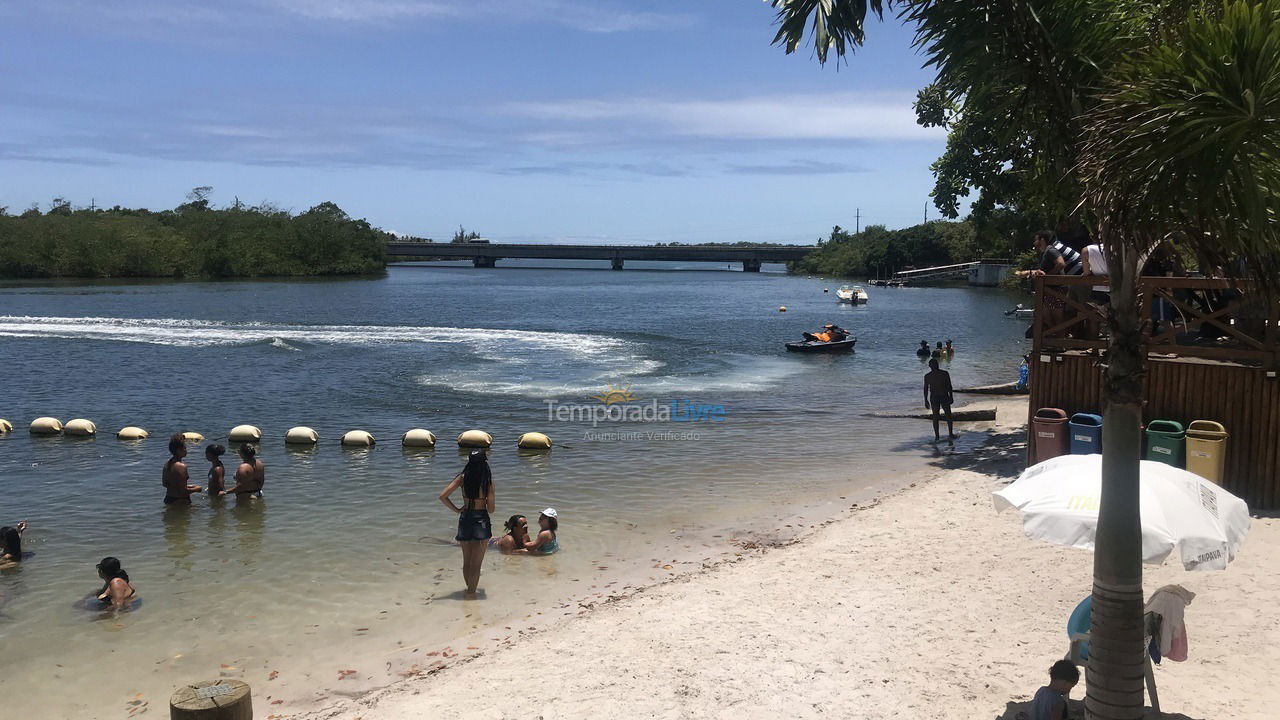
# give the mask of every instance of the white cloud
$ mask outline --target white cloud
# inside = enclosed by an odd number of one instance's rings
[[[434,17],[450,17],[458,15],[463,9],[455,3],[426,0],[269,0],[269,4],[285,12],[315,20],[359,22],[377,22],[406,19]]]
[[[643,30],[657,30],[684,27],[692,23],[692,17],[685,13],[669,13],[625,10],[615,2],[600,0],[266,0],[269,5],[281,11],[314,20],[375,23],[437,18],[465,21],[532,23],[537,22],[560,25],[587,32],[608,33]]]
[[[607,99],[578,99],[555,102],[527,102],[510,104],[505,108],[510,114],[553,123],[569,124],[598,131],[601,126],[612,127],[617,134],[632,135],[641,130],[675,136],[731,140],[935,140],[946,137],[941,128],[924,128],[917,125],[912,105],[913,95],[907,93],[877,94],[830,93],[826,94],[789,94],[713,100],[641,98]]]
[[[394,23],[412,26],[428,23],[538,24],[557,25],[585,32],[604,33],[685,28],[694,23],[694,16],[689,13],[627,10],[623,0],[216,0],[118,0],[111,2],[88,0],[45,0],[36,6],[38,11],[58,19],[93,23],[98,30],[109,28],[137,33],[159,27],[196,29],[203,33],[253,27],[259,29],[286,26],[301,19],[346,30],[353,24],[385,27]],[[0,3],[0,18],[13,11]]]

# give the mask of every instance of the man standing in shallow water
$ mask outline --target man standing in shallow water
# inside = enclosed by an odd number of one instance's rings
[[[944,409],[948,430],[948,439],[952,441],[956,438],[953,428],[951,409],[953,398],[953,390],[949,373],[939,369],[939,361],[935,358],[928,361],[930,370],[924,377],[924,396],[926,405],[932,412],[932,419],[936,442],[940,439],[939,426],[939,411]]]

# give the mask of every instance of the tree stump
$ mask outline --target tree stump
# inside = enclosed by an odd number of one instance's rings
[[[220,679],[215,681],[206,681],[180,687],[172,694],[170,702],[170,720],[253,720],[250,686],[238,680]]]

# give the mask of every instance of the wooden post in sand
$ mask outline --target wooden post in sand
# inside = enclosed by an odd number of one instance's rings
[[[253,720],[250,686],[238,680],[220,679],[215,681],[205,681],[180,687],[172,694],[170,702],[170,720]]]

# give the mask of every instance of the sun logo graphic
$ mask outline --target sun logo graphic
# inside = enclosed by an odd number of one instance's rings
[[[607,406],[609,406],[619,403],[625,403],[635,401],[636,397],[631,391],[631,384],[624,387],[620,384],[616,386],[610,383],[602,394],[589,396],[593,399],[597,400]]]

